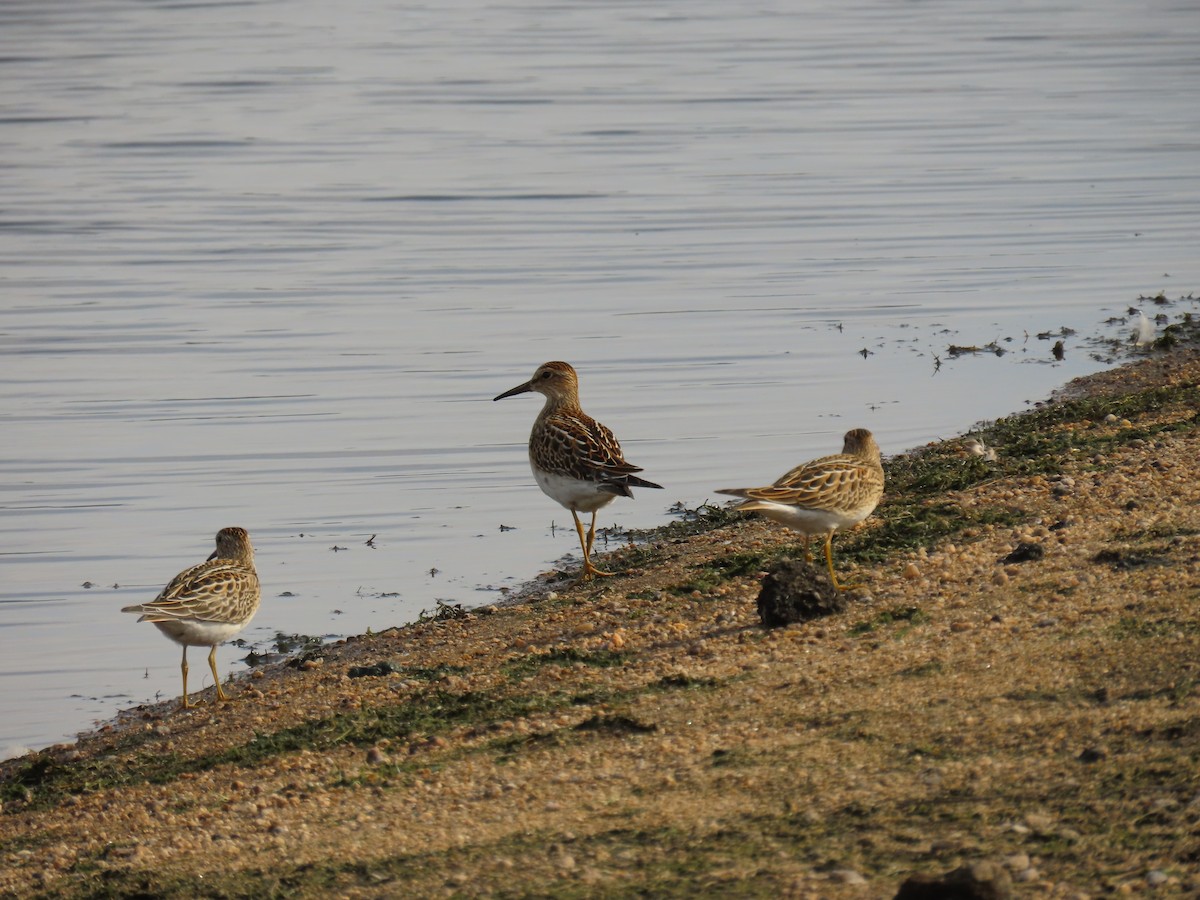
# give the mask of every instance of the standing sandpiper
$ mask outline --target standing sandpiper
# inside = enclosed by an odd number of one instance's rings
[[[247,531],[239,527],[226,527],[216,534],[216,549],[206,562],[195,565],[178,574],[153,601],[124,607],[121,612],[140,614],[139,622],[150,621],[165,635],[183,646],[181,669],[183,685],[182,708],[190,708],[187,687],[188,664],[186,656],[187,646],[207,646],[211,647],[208,659],[219,701],[227,701],[215,661],[216,646],[240,632],[254,616],[260,604],[260,583],[253,563],[253,549]]]
[[[583,412],[579,404],[577,375],[573,367],[565,362],[555,361],[540,365],[530,380],[497,396],[494,401],[530,391],[545,395],[546,401],[533,426],[529,443],[529,456],[533,475],[544,493],[572,512],[584,557],[583,578],[612,575],[594,567],[590,557],[594,540],[597,511],[618,496],[632,497],[631,486],[661,489],[662,486],[635,476],[642,469],[625,461],[619,444],[610,430]],[[579,516],[580,511],[592,513],[591,524],[586,537]]]
[[[831,582],[839,590],[848,589],[838,583],[833,567],[831,542],[835,530],[849,528],[867,518],[875,509],[883,496],[884,480],[880,451],[871,432],[865,429],[855,429],[845,433],[842,453],[819,458],[803,464],[787,472],[770,487],[719,490],[718,493],[748,498],[734,509],[760,512],[768,518],[804,534],[805,560],[811,560],[808,543],[811,535],[825,534],[824,548]]]

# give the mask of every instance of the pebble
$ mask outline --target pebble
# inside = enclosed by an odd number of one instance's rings
[[[908,580],[916,580],[921,578],[921,572],[915,563],[909,562],[903,570],[903,577]]]
[[[1030,828],[1039,833],[1046,834],[1052,831],[1054,823],[1052,818],[1048,815],[1041,813],[1029,813],[1024,818],[1026,823]]]
[[[829,880],[835,883],[851,885],[862,885],[867,883],[867,879],[857,871],[849,869],[835,869],[828,873]]]
[[[1018,853],[1007,857],[1003,861],[1005,866],[1012,871],[1016,872],[1023,871],[1031,867],[1030,857],[1024,853]]]

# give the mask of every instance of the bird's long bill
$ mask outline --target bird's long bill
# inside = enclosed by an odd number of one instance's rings
[[[500,394],[493,398],[494,402],[508,397],[527,392],[532,391],[531,382],[528,381]]]
[[[207,559],[207,561],[211,561],[219,558],[219,554],[220,550],[218,549],[213,551],[213,552]]]

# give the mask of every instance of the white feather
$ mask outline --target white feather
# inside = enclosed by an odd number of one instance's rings
[[[1153,343],[1156,329],[1154,323],[1143,312],[1139,311],[1139,317],[1137,325],[1137,329],[1134,338],[1135,346],[1141,347]]]

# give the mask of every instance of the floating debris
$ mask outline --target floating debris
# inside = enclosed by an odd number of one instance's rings
[[[949,345],[947,352],[951,358],[957,358],[963,355],[977,355],[983,353],[991,353],[998,357],[1005,355],[1008,351],[999,345],[995,340],[983,346],[971,345]]]
[[[422,610],[418,615],[416,622],[442,621],[452,619],[459,619],[467,617],[470,613],[459,603],[451,604],[444,600],[435,598],[435,611]]]
[[[1136,330],[1133,336],[1133,341],[1135,346],[1140,347],[1146,346],[1154,342],[1155,336],[1155,324],[1139,310]]]

